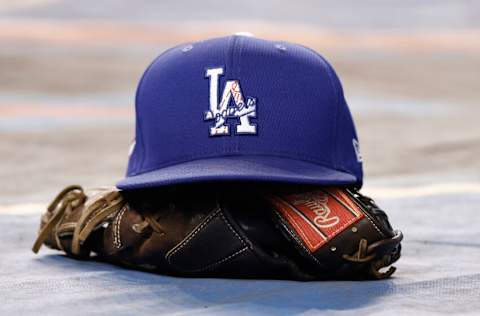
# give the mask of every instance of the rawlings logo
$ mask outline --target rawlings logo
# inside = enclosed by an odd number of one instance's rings
[[[333,215],[331,217],[331,211],[328,205],[328,199],[327,195],[322,192],[313,192],[315,193],[305,194],[300,196],[296,199],[292,201],[292,205],[304,205],[309,209],[316,215],[313,221],[316,226],[320,228],[327,228],[332,227],[336,225],[340,222],[340,217]]]
[[[348,195],[338,188],[323,188],[325,189],[315,191],[279,196],[272,196],[268,198],[278,212],[291,226],[308,249],[313,252],[350,226],[364,217],[364,213],[362,213]]]
[[[256,134],[256,125],[250,122],[250,118],[256,117],[256,99],[248,97],[246,103],[241,91],[239,80],[228,80],[225,85],[220,102],[218,102],[218,86],[219,76],[223,74],[223,68],[212,68],[206,70],[206,78],[210,78],[210,109],[205,112],[204,119],[206,121],[214,120],[214,125],[210,127],[209,135],[212,136],[230,135],[229,127],[227,123],[228,119],[238,119],[240,123],[236,125],[236,134]]]

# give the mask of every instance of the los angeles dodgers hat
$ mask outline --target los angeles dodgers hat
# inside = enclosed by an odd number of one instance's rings
[[[119,189],[134,189],[206,181],[253,181],[327,185],[362,185],[362,165],[357,136],[352,118],[343,94],[341,83],[330,64],[318,53],[303,46],[280,41],[270,41],[252,37],[235,35],[176,46],[158,56],[145,72],[138,86],[136,98],[136,137],[131,149],[126,178],[116,184]]]

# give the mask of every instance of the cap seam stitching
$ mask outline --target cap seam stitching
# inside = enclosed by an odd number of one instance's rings
[[[237,68],[237,79],[240,81],[242,77],[241,74],[242,70],[241,63],[243,47],[243,37],[239,37],[236,41],[238,49],[238,53],[236,55],[236,60],[235,64]],[[238,138],[234,139],[234,146],[236,151],[239,151],[240,144],[240,140],[241,139]],[[238,127],[234,126],[235,130]],[[245,91],[241,91],[242,93]]]
[[[338,167],[338,157],[337,134],[337,123],[338,113],[340,105],[340,100],[337,87],[333,79],[332,67],[330,65],[325,59],[324,57],[317,53],[317,54],[326,66],[328,75],[330,80],[330,83],[334,91],[335,99],[335,110],[332,112],[334,113],[333,124],[334,124],[332,133],[333,133],[332,137],[335,148],[333,151],[333,162],[336,168]]]
[[[329,82],[334,92],[334,100],[335,108],[333,112],[334,113],[333,124],[334,124],[333,129],[332,136],[333,144],[337,144],[337,118],[339,107],[339,100],[338,91],[333,79],[332,67],[321,54],[309,47],[304,46],[300,45],[314,54],[318,58],[319,58],[322,63],[326,68],[328,77],[329,77]],[[335,146],[332,159],[336,168],[337,166],[337,159],[338,155],[337,150],[337,146]]]

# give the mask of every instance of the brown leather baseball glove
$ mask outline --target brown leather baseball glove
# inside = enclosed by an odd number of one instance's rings
[[[272,187],[249,187],[249,185],[191,186],[123,192],[113,189],[103,189],[84,191],[80,186],[71,186],[59,193],[42,217],[39,235],[32,249],[37,253],[42,244],[61,250],[72,257],[80,259],[94,258],[116,264],[173,275],[197,277],[265,278],[305,280],[326,279],[382,279],[391,276],[396,269],[390,265],[400,258],[402,233],[392,229],[385,213],[370,199],[353,190],[333,187],[310,187],[294,189],[280,186]]]

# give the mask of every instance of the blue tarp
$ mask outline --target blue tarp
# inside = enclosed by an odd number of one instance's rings
[[[377,201],[387,210],[394,226],[403,230],[405,236],[403,256],[397,264],[398,270],[393,279],[381,281],[347,282],[303,282],[252,280],[194,279],[176,278],[129,270],[102,263],[77,261],[66,257],[55,251],[43,247],[38,256],[29,251],[39,224],[39,215],[0,215],[0,315],[81,315],[104,314],[127,315],[160,314],[257,314],[261,313],[280,315],[296,314],[357,315],[425,315],[442,313],[449,314],[480,314],[480,216],[479,212],[480,196],[476,194],[445,194],[413,198],[390,198]]]

